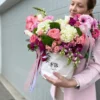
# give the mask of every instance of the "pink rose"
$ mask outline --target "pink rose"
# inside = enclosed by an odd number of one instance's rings
[[[47,34],[49,35],[47,36],[51,36],[50,37],[55,39],[58,40],[60,39],[60,30],[55,28],[54,29],[50,29]]]
[[[37,27],[38,22],[37,17],[30,15],[32,16],[28,16],[26,20],[26,29],[30,31],[34,31],[32,30]]]
[[[34,33],[30,38],[30,43],[34,43],[36,41],[37,37]]]
[[[55,46],[57,47],[54,47],[54,52],[57,53],[58,53],[60,49],[59,46]]]

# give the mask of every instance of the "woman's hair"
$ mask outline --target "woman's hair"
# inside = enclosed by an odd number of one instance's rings
[[[88,0],[87,4],[88,10],[94,9],[94,8],[96,4],[96,0]],[[90,16],[94,17],[92,13],[91,12]]]

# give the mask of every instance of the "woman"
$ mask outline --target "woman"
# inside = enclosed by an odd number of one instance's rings
[[[86,61],[86,59],[82,59],[81,63],[80,63],[78,68],[75,72],[72,79],[67,79],[60,75],[59,73],[55,72],[54,75],[59,79],[55,80],[51,78],[46,75],[45,76],[45,77],[49,82],[53,84],[52,88],[51,89],[51,93],[54,100],[96,100],[96,96],[95,83],[100,77],[100,46],[99,48],[100,42],[100,37],[98,37],[98,38],[95,45],[94,49],[92,48],[92,57]],[[69,6],[70,15],[73,16],[77,14],[87,14],[92,16],[93,18],[92,12],[96,4],[96,0],[72,0],[71,3],[70,8]],[[92,38],[88,39],[87,38],[86,44],[86,48],[85,46],[84,52],[88,52],[86,51],[91,49],[89,49],[90,44],[92,46],[93,42],[94,42]],[[59,87],[64,87],[64,94]]]

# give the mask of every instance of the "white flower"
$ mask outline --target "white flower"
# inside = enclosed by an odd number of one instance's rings
[[[61,30],[61,40],[67,43],[68,42],[72,41],[76,36],[78,36],[77,30],[72,26],[68,25],[67,24],[65,28]]]
[[[53,21],[50,20],[46,20],[38,24],[37,30],[36,33],[37,33],[42,30],[45,34],[50,28],[50,24],[49,23]]]
[[[43,21],[43,17],[42,14],[38,14],[37,17],[38,21]]]
[[[24,33],[30,37],[34,34],[28,30],[25,30]]]
[[[68,24],[70,20],[70,16],[65,16],[65,20],[66,24]]]
[[[60,28],[62,29],[65,28],[66,24],[66,21],[62,19],[57,19],[59,20],[54,21],[60,24]]]

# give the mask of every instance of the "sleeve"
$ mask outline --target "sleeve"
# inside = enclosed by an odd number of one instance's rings
[[[96,42],[95,46],[92,53],[92,58],[85,70],[78,74],[73,76],[73,78],[77,81],[75,82],[79,82],[77,83],[81,85],[80,86],[79,90],[84,89],[96,82],[99,78],[100,80],[100,36]]]

